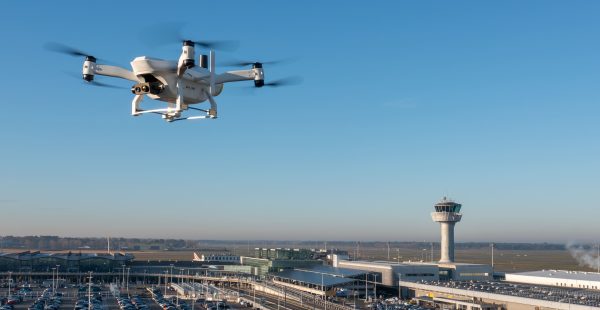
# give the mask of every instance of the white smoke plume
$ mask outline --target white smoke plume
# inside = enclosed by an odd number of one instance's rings
[[[573,242],[570,242],[565,245],[565,247],[576,261],[577,261],[580,266],[585,266],[597,270],[599,265],[597,247],[587,247],[580,244],[577,244]]]

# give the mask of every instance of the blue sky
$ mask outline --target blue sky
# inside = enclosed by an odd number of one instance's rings
[[[600,80],[600,3],[593,1],[302,1],[123,2],[111,1],[97,3],[12,1],[4,3],[0,11],[2,108],[0,130],[3,146],[0,158],[0,205],[3,215],[1,235],[127,236],[208,239],[438,240],[439,228],[429,219],[434,203],[445,194],[463,203],[463,222],[457,225],[457,241],[593,241],[598,239],[600,152],[600,98],[598,87]],[[185,21],[184,34],[197,39],[239,39],[241,48],[232,53],[218,52],[217,59],[297,59],[290,63],[264,68],[267,80],[293,75],[303,75],[303,85],[246,92],[229,84],[218,98],[220,118],[214,121],[166,123],[154,116],[130,117],[130,91],[88,87],[63,72],[80,73],[82,60],[42,50],[45,41],[60,41],[125,66],[137,55],[176,59],[180,53],[179,44],[150,48],[139,36],[152,37],[147,28],[164,21]],[[130,82],[106,79],[100,81],[130,87]]]

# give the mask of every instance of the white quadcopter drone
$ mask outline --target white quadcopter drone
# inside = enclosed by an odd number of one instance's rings
[[[88,54],[58,43],[50,43],[46,45],[47,49],[72,55],[85,57],[82,70],[83,78],[86,82],[100,86],[111,86],[106,84],[93,81],[96,75],[109,76],[129,80],[137,83],[131,87],[131,92],[135,95],[131,104],[131,113],[134,117],[150,113],[159,114],[168,122],[183,120],[206,119],[217,119],[217,104],[214,98],[222,92],[224,83],[253,80],[255,87],[272,86],[279,86],[287,84],[286,80],[282,80],[265,83],[263,67],[263,62],[239,62],[231,65],[252,66],[249,70],[228,71],[223,73],[217,74],[215,70],[215,53],[213,48],[219,45],[218,41],[207,42],[184,40],[181,54],[177,62],[143,56],[135,58],[131,63],[132,71],[121,67],[97,63],[97,58]],[[141,104],[144,96],[167,103],[166,108],[152,109],[142,109]],[[195,45],[210,49],[209,56],[200,54],[198,66],[195,61]],[[206,109],[197,108],[192,106],[206,101],[210,102],[210,108]],[[202,115],[195,115],[183,116],[182,113],[189,110],[200,111]]]

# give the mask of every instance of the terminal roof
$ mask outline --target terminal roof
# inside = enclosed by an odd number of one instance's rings
[[[353,282],[356,279],[332,276],[325,273],[320,273],[310,272],[299,270],[284,270],[284,271],[274,274],[274,276],[283,279],[285,279],[305,284],[311,284],[316,286],[320,286],[322,285],[326,287],[335,286]]]
[[[325,265],[320,265],[307,268],[297,268],[296,270],[300,271],[304,271],[316,273],[320,274],[321,273],[328,275],[339,277],[354,277],[366,274],[365,272],[360,270],[345,268],[337,268]]]
[[[534,271],[515,273],[511,274],[519,275],[536,277],[549,278],[562,279],[577,280],[592,281],[596,281],[600,282],[600,273],[594,272],[573,271],[557,270],[537,270],[539,271]]]

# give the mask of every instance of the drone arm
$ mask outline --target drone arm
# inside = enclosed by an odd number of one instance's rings
[[[120,67],[107,65],[97,64],[95,67],[95,74],[100,75],[115,77],[133,81],[135,82],[139,82],[139,80],[133,72]]]
[[[247,70],[229,71],[215,76],[215,83],[218,84],[241,81],[251,80],[255,80],[258,75],[255,69]]]

